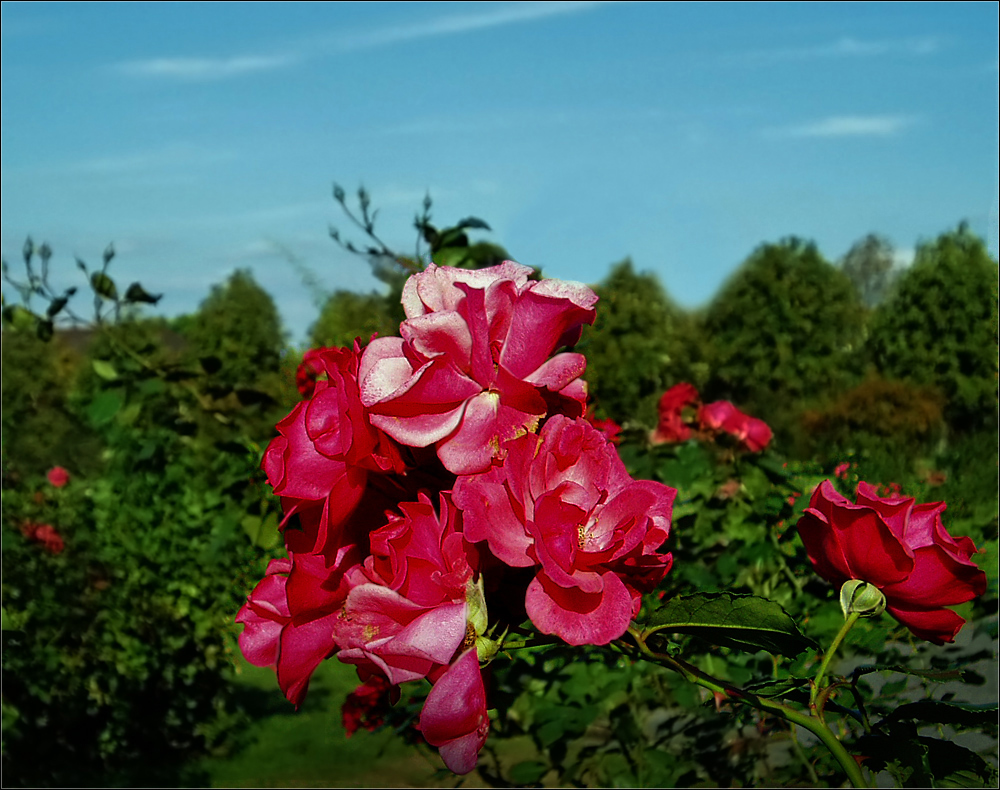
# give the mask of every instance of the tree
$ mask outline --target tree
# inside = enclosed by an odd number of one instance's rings
[[[853,245],[840,262],[840,267],[854,285],[863,302],[869,307],[873,307],[882,301],[892,280],[894,258],[893,249],[889,241],[871,232]]]
[[[796,432],[798,416],[804,405],[843,390],[857,379],[864,368],[861,353],[862,333],[862,308],[848,276],[825,260],[813,243],[790,237],[776,244],[764,244],[754,251],[711,303],[706,320],[706,330],[713,340],[712,377],[706,391],[710,397],[730,399],[772,425],[778,438],[788,443]]]
[[[279,373],[285,342],[285,335],[279,314],[270,295],[258,285],[249,270],[236,270],[223,285],[214,285],[209,295],[201,304],[197,313],[188,321],[181,325],[198,356],[202,358],[210,357],[219,360],[218,381],[222,386],[248,386],[260,381],[262,375]]]
[[[678,381],[689,376],[689,362],[692,358],[690,337],[693,321],[672,301],[655,275],[651,273],[636,273],[629,258],[612,267],[608,276],[594,289],[600,298],[595,325],[585,330],[579,349],[586,354],[588,362],[585,376],[594,400],[609,416],[618,421],[636,419],[651,426],[656,424],[655,403],[665,390]]]
[[[356,337],[360,337],[362,344],[366,343],[375,332],[380,336],[396,335],[402,318],[399,302],[399,293],[394,290],[387,296],[376,293],[362,294],[339,289],[327,299],[317,320],[310,329],[309,341],[310,347],[334,346],[345,347],[350,346]]]
[[[913,265],[901,275],[891,298],[881,305],[873,316],[869,344],[874,362],[885,376],[938,387],[948,399],[945,416],[952,429],[966,431],[991,426],[995,430],[997,414],[998,336],[998,263],[990,257],[982,239],[971,233],[964,223],[955,230],[919,247]]]

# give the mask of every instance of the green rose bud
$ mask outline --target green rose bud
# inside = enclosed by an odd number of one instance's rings
[[[842,585],[840,593],[840,603],[845,619],[852,613],[856,613],[863,617],[874,617],[884,613],[886,601],[884,594],[876,587],[864,581],[856,579],[851,579]]]

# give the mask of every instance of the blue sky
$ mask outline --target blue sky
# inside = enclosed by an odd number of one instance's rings
[[[484,218],[513,257],[552,276],[596,283],[614,262],[630,255],[637,268],[656,272],[674,298],[685,306],[703,305],[758,244],[791,235],[812,238],[833,261],[868,231],[886,235],[904,260],[916,244],[966,220],[997,254],[998,146],[998,5],[994,3],[779,4],[535,3],[223,3],[2,3],[1,250],[16,265],[26,235],[49,242],[67,282],[78,276],[72,256],[96,263],[109,240],[119,250],[111,272],[123,285],[134,279],[165,295],[160,307],[168,316],[194,310],[211,286],[245,266],[274,297],[295,340],[301,339],[318,312],[289,257],[312,269],[327,290],[378,288],[365,263],[341,251],[327,236],[328,224],[347,226],[330,194],[334,180],[352,192],[363,182],[380,211],[377,230],[390,245],[409,251],[415,239],[411,221],[428,191],[439,226],[472,214]]]

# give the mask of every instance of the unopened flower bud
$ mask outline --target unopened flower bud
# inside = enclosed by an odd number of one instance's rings
[[[841,586],[840,599],[841,607],[846,619],[852,613],[856,613],[863,617],[876,617],[884,612],[886,604],[885,596],[878,588],[864,581],[856,579],[850,579]]]

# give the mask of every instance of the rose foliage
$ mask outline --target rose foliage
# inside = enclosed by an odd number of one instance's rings
[[[273,561],[236,619],[245,626],[239,644],[251,664],[275,667],[279,685],[291,703],[302,704],[312,672],[328,656],[355,665],[363,685],[355,695],[349,719],[355,728],[388,685],[397,697],[399,684],[426,678],[432,685],[417,726],[455,773],[471,772],[491,726],[483,669],[527,619],[537,631],[573,645],[605,645],[622,636],[641,607],[641,595],[654,589],[670,570],[672,557],[660,549],[669,535],[675,490],[660,482],[632,480],[607,435],[586,419],[585,357],[569,350],[595,315],[596,295],[586,286],[554,280],[532,281],[530,268],[508,261],[484,270],[432,266],[408,279],[401,297],[406,316],[398,337],[375,338],[365,347],[317,349],[309,352],[298,377],[302,399],[277,426],[278,435],[264,452],[263,467],[285,514],[282,527],[289,558]]]

